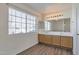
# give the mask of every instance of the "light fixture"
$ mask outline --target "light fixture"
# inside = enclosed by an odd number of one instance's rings
[[[63,14],[62,13],[58,13],[58,14],[49,15],[44,19],[49,20],[56,20],[56,21],[62,18],[63,18]]]

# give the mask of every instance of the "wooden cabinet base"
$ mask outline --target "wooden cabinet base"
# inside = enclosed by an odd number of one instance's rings
[[[50,35],[45,35],[39,34],[38,37],[39,42],[51,45],[61,47],[61,48],[64,47],[70,49],[68,48],[72,49],[73,47],[73,43],[72,45],[73,41],[72,43],[73,39],[72,41],[73,38],[68,36],[62,36]]]

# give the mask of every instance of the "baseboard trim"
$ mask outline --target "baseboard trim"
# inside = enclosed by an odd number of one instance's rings
[[[38,42],[29,47],[27,49],[31,48],[33,46],[38,44]],[[22,51],[17,53],[16,55],[20,55],[18,54],[26,50],[25,48],[23,51],[22,49]]]

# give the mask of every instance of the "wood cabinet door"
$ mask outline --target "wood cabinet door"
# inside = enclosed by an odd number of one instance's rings
[[[52,41],[53,43],[51,44],[56,45],[60,46],[61,40],[60,41],[60,36],[52,36]]]
[[[45,39],[45,35],[39,34],[38,33],[38,38],[39,42],[44,43]]]
[[[39,42],[47,44],[51,44],[51,36],[50,35],[46,35],[38,34],[38,38]]]
[[[51,35],[45,35],[45,43],[47,44],[51,44]]]
[[[72,42],[73,44],[72,40],[72,37],[65,36],[61,36],[61,46],[69,48],[72,48]]]

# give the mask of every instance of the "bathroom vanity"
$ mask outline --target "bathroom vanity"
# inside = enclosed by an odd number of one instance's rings
[[[68,48],[72,48],[74,46],[72,44],[74,43],[72,42],[73,40],[72,34],[68,32],[40,32],[38,35],[39,42],[42,43],[48,44],[56,46]]]
[[[54,19],[48,20],[50,19],[47,20],[39,21],[39,31],[38,38],[40,43],[43,43],[52,45],[60,47],[71,48],[72,50],[73,46],[73,36],[70,30],[70,22],[71,24],[70,19],[71,21],[70,17],[68,18]]]

